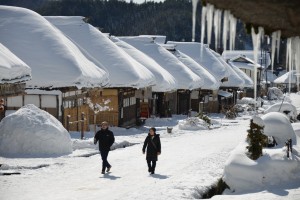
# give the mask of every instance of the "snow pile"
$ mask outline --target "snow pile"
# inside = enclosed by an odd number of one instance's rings
[[[182,120],[180,120],[178,124],[178,128],[181,130],[207,130],[209,126],[209,124],[203,120],[197,117],[192,117]]]
[[[48,157],[65,155],[72,153],[72,144],[70,136],[66,129],[62,125],[55,117],[31,104],[29,104],[19,109],[18,111],[5,117],[0,124],[0,155],[6,157]]]
[[[296,136],[292,126],[288,118],[284,114],[277,112],[271,112],[261,117],[263,120],[265,124],[264,130],[264,134],[268,136],[274,136],[274,137],[278,144],[283,146],[287,140],[291,138],[294,144],[294,140],[296,143]]]
[[[281,99],[283,97],[283,93],[279,88],[275,87],[271,87],[269,88],[268,89],[268,99],[272,100],[276,99],[274,100]]]
[[[229,186],[232,191],[240,192],[260,190],[263,188],[281,183],[286,181],[296,180],[300,178],[299,160],[296,155],[298,151],[294,151],[288,159],[286,151],[286,147],[282,146],[282,142],[285,142],[289,138],[295,138],[295,134],[287,117],[280,113],[270,113],[262,117],[262,120],[258,117],[253,118],[253,122],[259,125],[265,125],[264,134],[275,137],[279,145],[275,148],[269,149],[263,149],[263,156],[255,160],[251,160],[246,154],[248,144],[247,142],[243,142],[234,150],[232,152],[226,163],[224,171],[224,180]],[[299,144],[298,146],[294,144],[292,149],[299,149]]]
[[[238,98],[237,103],[238,104],[253,104],[254,105],[255,104],[255,100],[253,98],[249,97],[243,97],[243,98],[239,100]]]
[[[265,125],[264,121],[262,120],[263,119],[257,116],[254,116],[252,119],[254,124],[256,124],[261,127],[264,127]]]
[[[285,114],[291,119],[296,120],[297,114],[297,110],[295,106],[290,103],[286,102],[278,102],[280,103],[276,103],[272,105],[263,112],[265,113],[276,112],[280,112]]]

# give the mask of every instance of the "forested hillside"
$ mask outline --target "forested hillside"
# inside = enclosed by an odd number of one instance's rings
[[[45,16],[79,16],[77,15],[87,17],[89,23],[99,28],[103,32],[109,33],[117,36],[126,35],[155,34],[162,35],[166,35],[168,40],[185,41],[191,41],[192,35],[192,0],[167,0],[162,3],[147,2],[142,4],[128,3],[124,1],[114,0],[40,0],[0,0],[0,5],[10,5],[24,7],[31,9]],[[236,44],[238,49],[244,49],[246,43],[249,43],[249,37],[245,35],[243,24],[238,23],[238,27]],[[197,10],[196,41],[199,41],[200,33],[201,3],[199,3]]]

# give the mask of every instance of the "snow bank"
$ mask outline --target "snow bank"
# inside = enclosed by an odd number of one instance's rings
[[[247,192],[256,190],[260,190],[266,186],[275,185],[285,181],[296,180],[300,177],[299,162],[295,156],[291,156],[290,158],[287,158],[285,148],[275,149],[264,149],[264,155],[255,161],[250,159],[246,155],[246,147],[249,143],[243,142],[234,150],[232,152],[226,163],[224,171],[224,180],[229,186],[232,191],[239,192]]]
[[[275,87],[272,87],[268,88],[268,94],[267,94],[269,99],[272,100],[277,99],[281,99],[283,97],[283,93],[279,88]]]
[[[66,129],[62,125],[55,117],[31,104],[22,107],[16,112],[5,117],[0,124],[0,155],[6,157],[48,157],[59,156],[69,154],[72,152],[72,144],[70,136]]]
[[[276,103],[272,105],[263,112],[265,113],[276,112],[280,112],[285,114],[290,118],[294,120],[296,119],[297,115],[297,110],[295,106],[290,103],[286,102],[281,103],[281,102],[277,103]]]
[[[192,117],[182,120],[180,120],[178,124],[178,128],[181,130],[207,130],[209,125],[210,124],[207,124],[204,120],[200,119],[197,117]]]
[[[296,136],[292,126],[289,120],[286,115],[283,114],[278,112],[271,112],[262,116],[265,125],[264,130],[264,134],[268,136],[273,136],[278,144],[280,146],[284,146],[286,141],[291,138],[293,142],[296,141]]]

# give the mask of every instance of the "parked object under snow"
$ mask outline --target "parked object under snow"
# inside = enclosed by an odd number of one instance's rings
[[[294,120],[296,120],[297,116],[297,110],[295,106],[290,103],[286,102],[281,102],[283,103],[279,102],[281,103],[277,103],[271,106],[267,109],[264,112],[264,113],[277,112],[283,113],[291,119]]]
[[[257,117],[253,118],[253,122],[259,125],[265,125],[264,132],[265,135],[272,136],[276,139],[279,145],[274,148],[263,148],[263,155],[256,160],[251,160],[247,155],[245,150],[249,143],[243,142],[232,152],[227,161],[225,166],[223,179],[230,188],[231,191],[239,193],[246,191],[259,191],[264,188],[286,182],[286,183],[300,178],[299,161],[297,157],[299,156],[298,152],[299,146],[297,143],[293,143],[293,151],[289,157],[287,155],[286,148],[283,144],[286,140],[286,138],[291,138],[295,142],[295,134],[291,125],[286,116],[280,113],[274,113],[265,114],[261,119]]]
[[[273,100],[277,100],[282,98],[283,97],[283,93],[279,88],[275,87],[270,87],[269,89],[268,87],[268,92],[267,96],[268,94],[268,99]]]
[[[197,117],[192,117],[182,120],[179,121],[178,126],[180,130],[204,130],[208,129],[209,125],[208,123],[201,119]]]
[[[67,131],[57,119],[48,113],[38,108],[32,104],[27,105],[22,107],[16,112],[5,117],[0,124],[0,155],[6,157],[54,157],[69,154],[72,152],[72,144],[70,136]]]
[[[277,112],[271,112],[267,114],[265,114],[262,118],[263,120],[265,125],[264,132],[265,135],[274,137],[279,146],[284,146],[286,141],[291,138],[293,142],[293,144],[297,144],[296,137],[296,136],[292,126],[287,116],[281,113]]]

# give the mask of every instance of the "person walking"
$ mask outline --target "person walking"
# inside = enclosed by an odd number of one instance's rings
[[[0,100],[0,122],[1,122],[3,118],[4,118],[6,114],[7,106],[6,107],[5,102],[3,98],[1,99]]]
[[[145,154],[145,151],[147,147],[146,159],[148,167],[148,171],[150,174],[154,174],[155,173],[156,163],[158,159],[158,155],[162,154],[161,153],[161,148],[160,135],[158,134],[156,134],[156,128],[153,127],[149,129],[149,133],[144,142],[144,144],[142,150],[143,154]]]
[[[108,172],[109,172],[112,166],[109,163],[107,159],[110,149],[113,144],[115,140],[113,132],[108,129],[108,122],[105,121],[101,123],[101,130],[100,130],[95,134],[94,139],[94,144],[96,145],[98,141],[99,143],[99,149],[103,163],[102,161],[102,174],[105,174],[105,169],[107,173]]]

